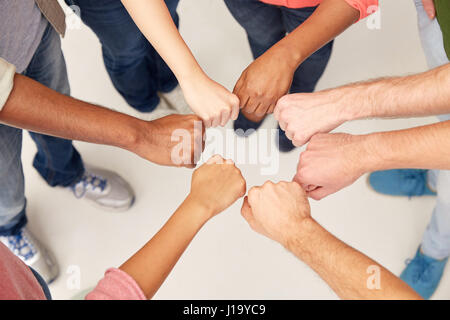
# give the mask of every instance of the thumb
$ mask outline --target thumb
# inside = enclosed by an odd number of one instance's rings
[[[243,204],[241,210],[241,214],[246,221],[248,222],[253,219],[253,215],[251,207],[248,201],[248,197],[246,196],[243,201]]]
[[[320,200],[329,195],[333,193],[334,192],[330,189],[325,187],[318,187],[312,191],[306,193],[311,198],[315,200]]]

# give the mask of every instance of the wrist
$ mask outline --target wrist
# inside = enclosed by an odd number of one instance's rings
[[[186,198],[182,205],[183,206],[189,208],[196,220],[203,224],[205,223],[214,216],[214,213],[211,207],[206,204],[202,201],[199,201],[196,197],[191,194],[189,194]]]
[[[293,74],[305,59],[300,49],[290,44],[285,38],[272,47],[269,51],[270,52],[278,57],[278,61],[286,64]]]
[[[209,78],[196,61],[194,66],[193,66],[188,70],[180,74],[177,74],[177,78],[181,87],[183,91],[185,87],[194,85],[206,79],[210,80],[209,79]]]
[[[401,159],[395,155],[398,154],[390,132],[379,132],[366,135],[364,137],[365,142],[364,142],[367,152],[371,155],[367,159],[366,165],[365,172],[369,172],[392,169],[397,168],[401,166]]]
[[[285,240],[282,244],[288,251],[292,252],[297,255],[301,255],[305,252],[308,252],[308,244],[314,236],[315,232],[317,228],[318,224],[311,216],[307,218],[301,219],[298,223],[294,224],[292,228],[287,232]]]
[[[144,141],[146,141],[146,133],[144,128],[146,122],[136,118],[132,117],[128,117],[122,121],[123,127],[117,130],[118,134],[119,132],[117,146],[126,150],[136,153],[140,150]]]
[[[369,172],[377,171],[380,167],[384,160],[382,147],[380,139],[379,134],[370,134],[358,136],[354,136],[355,139],[358,139],[356,146],[357,150],[356,154],[354,155],[358,162],[358,166],[359,174],[362,175]]]
[[[123,148],[132,152],[136,154],[141,155],[141,150],[145,150],[145,145],[148,145],[152,135],[149,131],[151,132],[152,122],[148,122],[138,119],[133,118],[132,121],[127,122],[127,130],[129,133],[129,137],[124,143]]]

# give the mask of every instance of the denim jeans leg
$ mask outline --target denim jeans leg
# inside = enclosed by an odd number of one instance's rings
[[[50,186],[68,186],[77,181],[84,174],[84,166],[80,155],[73,145],[72,141],[34,133],[29,133],[37,146],[38,151],[34,159],[33,165]],[[66,95],[70,95],[70,90],[65,61],[61,49],[61,42],[60,37],[54,29],[49,24],[43,36],[42,40],[29,65],[23,74],[56,91]]]
[[[437,191],[437,200],[431,220],[424,234],[422,242],[422,249],[425,254],[436,259],[442,259],[450,255],[450,171],[442,170],[435,170],[428,175],[432,177]],[[414,0],[417,11],[419,31],[424,52],[430,69],[440,66],[449,62],[448,58],[444,49],[442,32],[437,19],[430,20],[424,9],[423,4],[421,0]],[[445,121],[450,119],[450,115],[443,115],[438,117],[440,121]]]
[[[105,66],[115,88],[120,93],[130,106],[142,112],[152,112],[160,102],[158,91],[170,91],[179,83],[172,72],[135,24],[120,0],[65,0],[70,5],[75,5],[79,7],[82,21],[91,28],[100,40]],[[178,24],[178,16],[176,12],[176,8],[179,0],[166,0],[168,6],[176,23]]]
[[[437,199],[435,208],[434,208],[431,220],[424,234],[422,245],[422,249],[425,254],[436,259],[444,259],[450,255],[450,171],[446,170],[439,170],[438,175],[436,189],[437,187]]]
[[[263,54],[274,45],[286,36],[286,31],[284,27],[280,8],[277,6],[266,4],[258,0],[225,0],[225,3],[230,12],[238,23],[243,27],[246,32],[252,53],[255,59]]]
[[[333,41],[331,41],[313,54],[301,64],[294,74],[292,85],[290,91],[292,93],[299,93],[303,92],[308,93],[314,91],[317,84],[324,72],[329,61],[332,51]],[[309,18],[316,8],[317,7],[310,7],[297,9],[285,8],[283,6],[282,11],[283,22],[288,33],[292,32],[294,30]]]
[[[22,130],[4,125],[0,125],[0,236],[6,236],[17,233],[26,223],[25,208],[26,202],[24,192],[24,178],[21,159],[22,137]]]

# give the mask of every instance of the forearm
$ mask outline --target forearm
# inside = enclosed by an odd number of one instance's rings
[[[132,277],[138,284],[148,298],[152,298],[169,274],[191,241],[207,220],[208,215],[203,208],[198,206],[188,198],[177,210],[158,233],[139,251],[119,268],[124,271]]]
[[[440,169],[445,170],[450,170],[450,120],[444,122],[403,130],[370,134],[361,139],[362,148],[364,151],[360,161],[365,163],[364,172],[402,168]]]
[[[274,46],[272,50],[279,50],[285,52],[284,59],[288,59],[295,69],[311,55],[344,31],[356,21],[360,17],[359,11],[352,7],[345,0],[324,0],[307,20]]]
[[[177,27],[174,23],[166,5],[163,0],[121,0],[138,27],[145,36],[165,61],[181,83],[198,75],[203,74],[202,70],[178,31]]]
[[[448,90],[450,83],[450,64],[448,64],[420,74],[404,77],[398,77],[383,79],[360,83],[353,84],[324,92],[338,97],[337,108],[345,114],[345,120],[351,120],[365,118],[382,117],[402,117],[423,116],[445,114],[450,113],[450,90]]]
[[[16,74],[14,81],[14,87],[4,107],[0,113],[0,122],[12,126],[63,138],[78,140],[94,143],[112,145],[130,150],[134,148],[139,140],[140,132],[143,122],[135,118],[94,105],[80,101],[58,93],[29,78]]]
[[[405,283],[379,264],[358,251],[350,247],[332,235],[312,219],[305,219],[299,227],[298,232],[290,237],[290,242],[285,246],[300,259],[312,268],[336,293],[341,299],[420,299],[420,297]],[[370,280],[380,280],[372,282]]]

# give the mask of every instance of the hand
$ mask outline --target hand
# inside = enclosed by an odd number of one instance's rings
[[[205,130],[201,119],[194,115],[171,115],[149,122],[142,122],[142,126],[139,127],[140,137],[131,150],[131,151],[150,161],[161,165],[181,167],[194,168],[204,149],[204,136]],[[180,135],[182,140],[180,143]]]
[[[221,126],[225,126],[230,119],[235,120],[237,119],[239,111],[239,101],[238,97],[216,82],[213,81],[206,76],[202,75],[197,77],[193,80],[180,83],[188,105],[191,107],[192,111],[202,119],[206,128]]]
[[[248,114],[254,114],[256,117],[249,119],[253,121],[260,119],[264,116],[273,112],[276,104],[279,98],[288,93],[292,83],[293,75],[297,67],[295,63],[291,62],[289,58],[292,55],[279,47],[273,47],[257,59],[245,69],[237,82],[233,92],[238,96],[243,113],[249,118]]]
[[[436,11],[435,9],[434,0],[422,0],[423,5],[426,12],[430,19],[433,20],[436,16]]]
[[[254,187],[249,191],[248,196],[244,200],[241,213],[253,230],[280,243],[286,247],[291,236],[296,233],[304,221],[310,219],[310,207],[305,192],[297,182],[282,182],[275,184],[269,181],[261,187]]]
[[[242,175],[240,170],[235,166],[233,160],[224,160],[220,155],[215,155],[193,173],[191,185],[191,190],[188,199],[198,204],[208,212],[210,218],[221,212],[230,206],[238,199],[244,196],[246,191],[246,182]]]
[[[280,127],[285,131],[288,138],[291,139],[295,146],[299,147],[307,143],[314,134],[319,133],[327,133],[339,126],[347,120],[344,110],[346,103],[346,95],[343,90],[336,89],[322,92],[293,94],[287,95],[281,98],[277,103],[274,114],[275,118],[279,121]]]
[[[371,163],[375,161],[368,151],[374,149],[366,143],[366,136],[357,136],[346,134],[317,134],[311,138],[306,150],[301,154],[297,169],[297,173],[293,180],[297,182],[307,191],[308,196],[316,200],[319,200],[351,184],[358,179],[361,175],[370,170]]]

